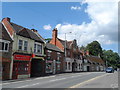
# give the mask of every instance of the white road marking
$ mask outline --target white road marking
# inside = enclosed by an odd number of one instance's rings
[[[62,79],[57,79],[51,80],[48,82],[53,82],[63,80],[68,78],[60,78]]]
[[[16,87],[17,88],[22,88],[30,86],[31,85],[24,85],[26,86]]]
[[[35,84],[22,86],[20,87],[15,87],[17,88],[21,88],[27,87],[31,86],[29,87],[34,86],[39,84],[41,83],[35,83]],[[51,80],[48,82],[53,82],[63,80],[67,78],[60,78],[62,79],[57,79]]]
[[[4,83],[0,84],[1,85],[5,85],[14,83],[18,83],[27,81],[31,81],[40,79],[51,78],[57,76],[55,75],[53,76],[45,77],[41,77],[30,80],[17,81],[8,83]]]
[[[36,84],[32,84],[31,86],[37,85],[41,83],[34,83]]]

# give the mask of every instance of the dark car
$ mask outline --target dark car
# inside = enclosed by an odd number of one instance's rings
[[[108,67],[106,70],[106,73],[114,73],[114,69],[112,67]]]

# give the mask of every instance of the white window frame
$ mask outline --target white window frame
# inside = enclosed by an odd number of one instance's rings
[[[47,55],[50,56],[51,56],[51,52],[53,52],[51,50],[47,50]]]
[[[28,51],[28,40],[25,40],[19,39],[18,42],[18,51],[23,51]],[[23,40],[22,41],[22,49],[20,50],[19,47],[19,40]],[[25,41],[27,41],[27,50],[24,50],[24,45]]]
[[[57,60],[60,60],[61,54],[60,52],[57,52]]]
[[[35,42],[34,45],[34,47],[36,43],[36,51],[35,50],[34,53],[37,54],[41,54],[42,55],[43,53],[43,47],[42,43]],[[38,45],[41,45],[42,46],[41,51],[41,53],[39,52],[37,52],[38,50]]]
[[[28,51],[28,42],[29,41],[25,40],[23,45],[24,47],[23,46],[24,51]],[[25,50],[25,42],[27,42],[27,50]]]
[[[18,42],[18,49],[19,51],[22,51],[24,46],[23,45],[24,41],[22,40],[22,49],[20,50],[19,47],[19,42],[21,39],[19,39]]]
[[[5,45],[4,46],[4,50],[0,50],[0,52],[8,52],[9,50],[9,45],[10,41],[0,39],[1,44],[3,42],[5,44],[8,44],[7,50],[5,50]]]

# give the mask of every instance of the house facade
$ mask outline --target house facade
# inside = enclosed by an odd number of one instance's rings
[[[11,79],[11,73],[10,75],[11,72],[11,68],[10,70],[11,67],[12,59],[11,55],[12,57],[12,45],[13,41],[9,34],[1,22],[0,23],[0,79],[5,80]]]
[[[63,51],[62,51],[56,46],[52,44],[48,43],[46,43],[45,52],[46,56],[45,61],[46,59],[46,74],[53,74],[62,73],[63,71],[63,65],[64,55]]]
[[[81,71],[82,69],[82,58],[81,57],[82,55],[77,45],[76,40],[70,41],[69,41],[65,40],[67,41],[59,39],[57,36],[57,31],[56,27],[53,31],[52,36],[52,41],[51,39],[50,43],[60,48],[64,53],[65,58],[64,59],[63,66],[64,68],[64,72],[68,72]]]
[[[104,71],[105,67],[105,63],[99,56],[95,56],[89,55],[89,51],[83,52],[84,53],[83,56],[84,54],[83,65],[83,71],[88,71],[86,72],[93,71]]]
[[[21,26],[11,22],[10,19],[11,18],[4,18],[2,21],[2,22],[7,29],[7,31],[11,33],[11,37],[13,38],[14,42],[13,41],[12,57],[13,57],[12,62],[13,64],[11,68],[12,68],[12,79],[27,78],[34,76],[39,76],[43,74],[44,73],[44,69],[43,69],[42,65],[44,62],[44,43],[42,39],[32,30],[30,30]]]

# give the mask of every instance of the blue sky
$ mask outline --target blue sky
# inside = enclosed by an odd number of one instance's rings
[[[53,28],[55,28],[56,25],[60,23],[64,23],[67,22],[75,24],[80,24],[84,21],[88,22],[91,20],[89,19],[87,14],[83,12],[85,8],[86,6],[85,4],[82,9],[83,9],[83,11],[79,12],[80,11],[71,11],[70,7],[74,5],[75,6],[80,6],[80,3],[71,3],[73,2],[68,3],[56,2],[57,3],[49,2],[51,3],[38,2],[32,3],[34,2],[29,3],[31,2],[25,2],[27,3],[23,2],[24,3],[20,2],[16,3],[5,2],[1,5],[3,5],[3,12],[2,14],[3,18],[6,17],[10,17],[12,22],[16,23],[23,26],[32,29],[30,28],[34,28],[37,29],[44,38],[51,37],[51,32]],[[52,26],[52,29],[48,31],[47,29],[47,31],[43,29],[43,26],[49,24]],[[78,18],[81,18],[81,20],[80,22]],[[9,11],[8,9],[9,7]]]
[[[96,18],[92,17],[95,16],[91,14],[90,8],[88,8],[88,6],[92,8],[89,3],[82,4],[78,2],[69,2],[71,3],[65,2],[15,2],[3,2],[2,5],[2,18],[6,17],[10,17],[12,22],[30,29],[34,28],[35,29],[40,33],[43,38],[51,38],[52,36],[52,32],[53,28],[57,27],[59,30],[59,38],[60,36],[63,40],[64,34],[63,36],[62,32],[65,33],[71,31],[74,33],[72,34],[79,34],[78,36],[82,35],[81,36],[81,38],[85,38],[84,37],[82,33],[85,32],[86,34],[87,40],[85,41],[84,39],[80,41],[79,45],[83,45],[92,42],[93,40],[100,40],[103,49],[111,49],[115,51],[118,51],[117,43],[114,43],[114,40],[108,39],[107,35],[108,37],[111,34],[109,33],[103,36],[106,36],[106,41],[103,41],[102,38],[97,38],[98,37],[102,37],[103,35],[103,33],[100,34],[96,33],[96,37],[97,39],[88,35],[93,34],[92,36],[94,36],[94,33],[96,29],[94,30],[92,31],[95,27],[94,26],[96,25],[93,25],[93,21],[98,23]],[[66,39],[70,40],[74,38],[74,35],[71,35],[69,39],[69,37]],[[44,26],[46,25],[48,29],[45,29]],[[105,42],[109,40],[109,41],[106,45]],[[86,27],[91,28],[90,30],[86,28]],[[75,28],[70,28],[70,27],[74,27]],[[92,32],[89,32],[91,29]],[[97,15],[96,12],[95,14]],[[78,32],[77,30],[78,27]],[[80,38],[75,38],[78,39]],[[81,31],[83,30],[83,32]],[[99,29],[98,31],[100,31]],[[82,30],[81,29],[82,27]]]

